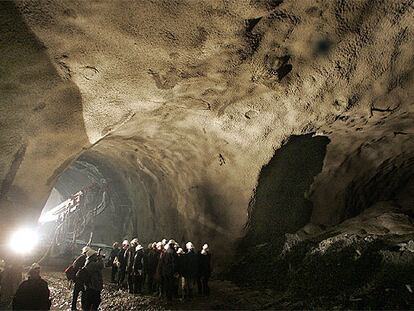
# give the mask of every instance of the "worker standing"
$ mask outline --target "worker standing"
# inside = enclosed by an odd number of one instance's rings
[[[103,288],[103,280],[102,271],[104,267],[103,261],[100,248],[97,253],[94,249],[89,249],[86,254],[87,254],[87,259],[84,268],[87,271],[88,279],[85,283],[85,294],[86,294],[84,310],[98,310],[99,306],[101,302],[101,292]]]
[[[125,239],[122,243],[122,247],[119,253],[118,254],[116,261],[119,262],[118,279],[118,286],[120,289],[125,287],[124,284],[126,274],[127,262],[127,253],[129,246],[129,241]]]
[[[36,263],[33,263],[28,273],[28,279],[22,282],[18,288],[15,295],[13,299],[13,310],[50,310],[51,305],[50,294],[48,284],[45,280],[41,278],[40,273],[40,265]]]
[[[80,293],[81,295],[81,305],[83,309],[84,303],[84,285],[82,281],[76,276],[77,272],[84,266],[87,258],[86,254],[90,247],[86,246],[82,248],[82,250],[81,255],[76,258],[72,265],[72,272],[73,276],[72,280],[74,283],[71,306],[71,310],[77,310],[77,302],[79,295]]]
[[[118,256],[120,251],[118,242],[114,242],[113,244],[113,248],[108,259],[108,266],[111,267],[111,281],[112,283],[116,283],[118,276],[118,271],[119,269],[117,260],[115,260]]]

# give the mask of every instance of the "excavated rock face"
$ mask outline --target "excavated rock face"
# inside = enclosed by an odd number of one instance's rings
[[[0,164],[1,196],[0,219],[9,229],[38,216],[57,178],[82,151],[88,159],[101,159],[107,171],[117,176],[119,191],[130,204],[129,219],[134,219],[131,230],[148,239],[170,236],[201,242],[208,239],[216,247],[227,245],[243,235],[243,227],[248,219],[248,207],[255,188],[260,186],[261,169],[290,136],[308,134],[321,135],[307,166],[295,167],[295,161],[287,162],[296,175],[303,169],[307,180],[295,188],[292,209],[299,208],[302,219],[289,221],[290,213],[282,213],[292,226],[283,231],[294,232],[308,222],[318,225],[335,225],[379,201],[396,199],[411,205],[409,195],[413,173],[413,96],[414,4],[406,0],[326,1],[132,1],[28,1],[0,2],[0,26],[1,151]],[[269,182],[267,191],[284,194],[298,179],[288,178],[285,185],[275,170],[276,183]],[[297,140],[295,150],[306,156],[308,147],[314,150],[309,139]],[[269,208],[266,217],[282,221],[278,209]],[[271,207],[273,197],[264,195],[259,201]],[[303,162],[304,158],[281,151],[280,155],[293,156]],[[254,201],[249,212],[253,223],[255,206]]]

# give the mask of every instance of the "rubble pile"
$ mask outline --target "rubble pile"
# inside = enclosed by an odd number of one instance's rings
[[[326,232],[318,236],[307,240],[287,239],[280,252],[275,251],[282,248],[271,243],[250,249],[240,262],[227,275],[240,284],[254,284],[264,287],[271,287],[279,290],[283,298],[273,301],[268,308],[295,309],[301,308],[356,309],[407,309],[414,304],[414,253],[412,249],[414,234],[396,235],[384,235],[349,233]],[[273,266],[273,270],[268,269]]]
[[[117,286],[105,282],[101,298],[102,298],[102,302],[100,306],[101,310],[134,310],[138,309],[151,310],[165,310],[165,303],[156,297],[149,296],[133,295],[127,292],[118,290]],[[44,277],[48,282],[52,300],[52,310],[70,310],[70,305],[72,294],[72,288],[62,272],[45,272]],[[80,298],[78,304],[78,309],[80,309]]]
[[[146,294],[140,295],[136,295],[130,294],[126,291],[118,290],[117,286],[105,281],[102,293],[102,302],[100,306],[100,310],[188,310],[242,310],[263,309],[272,304],[277,294],[276,292],[270,289],[262,290],[243,287],[239,287],[229,281],[219,280],[213,280],[210,285],[212,294],[208,297],[201,297],[197,295],[192,299],[184,301],[176,299],[169,303],[159,297]],[[72,290],[63,273],[55,269],[52,271],[47,271],[43,273],[43,277],[47,280],[51,292],[52,304],[51,310],[70,310],[70,306]],[[80,298],[77,305],[80,310]]]

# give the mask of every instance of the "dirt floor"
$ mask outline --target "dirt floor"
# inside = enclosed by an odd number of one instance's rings
[[[105,270],[105,282],[102,297],[101,310],[207,310],[240,310],[263,309],[267,308],[275,299],[277,295],[270,290],[265,290],[261,291],[238,287],[228,281],[212,280],[210,284],[211,290],[210,298],[197,296],[190,300],[182,301],[175,299],[170,303],[157,297],[146,294],[140,295],[134,295],[117,289],[117,287],[108,282],[108,276]],[[64,273],[54,269],[51,271],[43,271],[43,278],[48,281],[51,294],[53,310],[70,310],[71,292],[71,288],[69,283],[66,279]],[[80,310],[80,302],[78,302],[78,307]]]

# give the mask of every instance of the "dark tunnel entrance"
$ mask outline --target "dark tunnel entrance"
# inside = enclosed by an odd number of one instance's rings
[[[246,226],[247,232],[244,242],[253,245],[270,242],[281,237],[283,238],[285,233],[294,233],[309,222],[312,211],[312,202],[306,198],[306,194],[313,182],[314,177],[321,171],[326,152],[326,148],[330,141],[326,136],[314,136],[312,134],[297,136],[292,136],[274,155],[268,164],[262,168],[257,187],[249,207],[249,219]]]
[[[330,142],[329,138],[322,136],[315,136],[311,134],[293,136],[279,149],[275,153],[269,163],[262,168],[254,195],[249,203],[249,218],[245,228],[246,232],[245,236],[240,240],[237,251],[238,255],[241,259],[230,268],[227,276],[237,282],[248,282],[252,284],[272,279],[285,267],[279,266],[273,266],[272,262],[281,252],[288,233],[294,233],[309,223],[313,206],[311,201],[307,199],[307,193],[316,175],[321,172],[326,153],[327,146]],[[279,286],[284,286],[285,282],[278,282]]]

